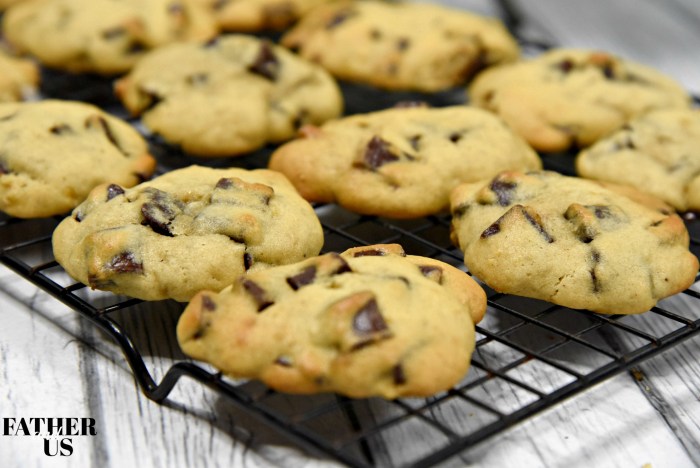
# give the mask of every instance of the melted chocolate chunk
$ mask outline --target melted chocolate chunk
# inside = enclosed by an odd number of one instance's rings
[[[147,225],[156,233],[166,236],[173,237],[170,227],[171,221],[177,216],[177,212],[164,200],[162,195],[156,194],[151,201],[143,204],[141,208],[141,212],[144,218],[142,224]]]
[[[293,290],[297,290],[306,285],[313,283],[316,277],[317,269],[315,265],[311,265],[303,270],[298,274],[294,276],[288,277],[286,280],[289,285]]]
[[[216,303],[212,300],[210,296],[204,295],[200,297],[202,297],[202,308],[205,310],[210,311],[214,311],[218,308],[217,307]]]
[[[396,385],[402,385],[406,383],[407,381],[402,365],[400,363],[395,365],[392,369],[392,374],[393,380]]]
[[[470,203],[464,203],[454,208],[452,212],[452,216],[456,218],[461,218],[470,209],[471,205]]]
[[[454,132],[449,135],[449,140],[453,143],[458,143],[461,139],[463,136],[463,134],[459,132]]]
[[[422,136],[420,135],[416,135],[411,137],[408,140],[412,148],[416,151],[418,151],[420,147],[420,141]]]
[[[246,271],[250,269],[252,266],[254,262],[252,257],[248,252],[244,253],[243,258],[244,267]]]
[[[11,173],[11,171],[5,162],[0,161],[0,175],[12,174]]]
[[[589,270],[591,278],[593,290],[594,293],[599,293],[601,290],[601,285],[599,280],[596,274],[596,268],[600,261],[601,257],[599,252],[594,249],[591,254],[591,258],[594,264],[592,268]]]
[[[75,221],[81,223],[84,218],[85,215],[81,212],[76,212],[73,217],[73,218]]]
[[[205,84],[208,82],[209,76],[207,73],[194,73],[196,74],[189,75],[186,79],[187,83],[194,86],[200,86]]]
[[[569,59],[565,59],[560,62],[556,64],[556,67],[562,72],[566,74],[570,72],[574,69],[575,65],[573,61]]]
[[[276,360],[275,358],[274,364],[276,364],[285,367],[292,367],[292,362],[290,358],[286,356],[279,356]]]
[[[420,272],[426,277],[440,284],[442,283],[443,270],[441,267],[432,265],[420,265],[419,268]]]
[[[499,179],[494,179],[488,187],[496,194],[499,206],[506,206],[511,204],[513,197],[515,189],[518,185],[514,182],[506,181]]]
[[[224,189],[229,189],[234,186],[233,181],[231,178],[222,178],[217,181],[215,188]]]
[[[550,234],[544,229],[544,227],[537,219],[533,218],[531,214],[521,206],[520,208],[525,218],[542,236],[548,243],[553,243],[554,241]]]
[[[615,79],[615,75],[614,70],[611,64],[607,63],[609,64],[605,64],[600,67],[601,71],[606,79],[612,80]]]
[[[368,143],[364,156],[364,164],[372,170],[376,170],[385,164],[397,161],[399,157],[392,153],[389,148],[389,144],[378,136],[374,136]]]
[[[102,38],[108,40],[112,40],[124,36],[126,33],[126,29],[121,26],[118,26],[102,31]]]
[[[142,88],[139,88],[138,92],[148,100],[147,104],[143,107],[142,112],[146,112],[151,110],[163,101],[163,97],[152,91],[147,90]]]
[[[480,236],[482,239],[490,237],[499,233],[500,231],[500,219],[499,219],[483,231]]]
[[[52,134],[57,135],[61,135],[68,134],[73,132],[73,129],[67,124],[59,124],[52,126],[49,130]]]
[[[137,261],[133,253],[129,252],[124,252],[112,258],[105,266],[105,268],[118,273],[128,273],[143,274],[143,264]]]
[[[353,272],[349,265],[339,254],[335,253],[329,254],[339,263],[338,267],[330,273],[336,275],[341,274],[349,272]]]
[[[358,336],[365,337],[383,333],[388,331],[388,327],[384,319],[379,310],[376,300],[372,298],[359,310],[356,312],[352,322],[353,330]]]
[[[378,249],[365,249],[363,250],[354,252],[352,257],[375,256],[385,256],[386,252],[382,250]]]
[[[128,54],[136,54],[141,53],[147,50],[147,49],[146,45],[139,41],[134,40],[130,42],[126,50],[127,55]]]
[[[266,291],[260,286],[256,283],[249,279],[244,279],[242,283],[245,290],[252,296],[255,301],[257,305],[257,311],[261,312],[268,307],[274,304],[274,302],[268,299]]]
[[[329,30],[334,28],[338,26],[350,18],[356,15],[356,13],[350,10],[346,10],[344,11],[340,11],[327,22],[325,27]]]
[[[587,208],[592,209],[596,218],[601,219],[605,219],[613,217],[612,213],[609,206],[599,205],[593,205],[591,206],[587,206]]]
[[[272,81],[276,80],[279,74],[280,68],[280,63],[276,56],[270,43],[266,41],[263,41],[255,61],[247,68],[251,72],[262,76]]]
[[[203,48],[211,48],[217,46],[219,42],[219,36],[217,36],[209,40],[203,44],[202,45]]]
[[[92,115],[86,119],[85,123],[85,127],[88,128],[99,127],[104,134],[108,141],[118,149],[123,155],[128,155],[120,145],[118,141],[106,119],[101,116],[97,115]]]
[[[125,193],[124,189],[120,186],[116,184],[110,184],[107,188],[107,201],[108,201],[116,197]]]

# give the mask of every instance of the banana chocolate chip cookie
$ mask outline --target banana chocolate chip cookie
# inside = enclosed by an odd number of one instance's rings
[[[576,163],[578,173],[587,178],[629,185],[662,199],[680,211],[700,211],[700,109],[674,109],[650,112],[630,122],[621,129],[579,154]]]
[[[130,189],[111,184],[96,188],[85,202],[76,208],[71,216],[62,221],[53,234],[54,257],[72,277],[91,287],[148,300],[173,299],[186,302],[201,289],[219,290],[231,284],[239,275],[271,266],[295,262],[318,254],[323,243],[322,228],[311,206],[300,197],[283,175],[267,170],[219,169],[191,166],[164,175]]]
[[[275,152],[270,161],[270,168],[283,172],[308,201],[335,202],[355,212],[399,218],[413,218],[448,210],[450,191],[461,183],[489,178],[504,170],[529,170],[542,168],[537,154],[498,118],[483,110],[464,106],[443,108],[405,107],[352,116],[330,122],[320,127],[304,127],[301,132],[304,138],[287,143]]]
[[[551,172],[520,173],[507,171],[492,180],[459,186],[452,194],[453,240],[464,253],[465,264],[473,274],[497,291],[540,299],[575,309],[585,309],[608,314],[632,314],[647,311],[663,298],[683,290],[692,284],[698,272],[698,259],[688,251],[689,237],[682,220],[669,209],[652,209],[593,181],[564,176]]]
[[[94,187],[104,183],[112,183],[129,188],[151,176],[155,168],[155,160],[148,152],[147,144],[140,134],[128,124],[87,103],[47,100],[46,101],[0,104],[0,210],[13,216],[24,218],[44,217],[66,213],[83,201]]]
[[[402,396],[427,396],[454,386],[467,372],[474,345],[474,319],[483,316],[486,305],[485,293],[467,274],[437,260],[405,255],[399,245],[378,245],[352,249],[341,254],[331,253],[294,264],[246,274],[218,294],[204,290],[194,297],[181,317],[177,329],[178,341],[186,354],[212,364],[224,373],[235,377],[259,379],[274,389],[292,393],[335,392],[357,398],[375,396],[394,398]]]
[[[76,72],[91,72],[106,75],[118,74],[128,71],[147,50],[172,42],[191,40],[207,40],[219,33],[214,18],[206,8],[195,0],[33,0],[16,4],[7,10],[3,18],[3,32],[7,40],[17,49],[34,56],[43,64],[51,68]]]
[[[691,102],[688,93],[672,79],[649,67],[599,51],[571,49],[554,49],[533,59],[496,67],[480,73],[473,81],[468,92],[471,103],[494,112],[499,115],[536,149],[543,151],[561,151],[575,146],[585,147],[619,128],[632,118],[654,109],[665,108],[688,108]]]
[[[116,92],[128,109],[135,115],[140,115],[145,126],[171,143],[179,145],[188,153],[205,157],[229,156],[242,154],[259,148],[269,142],[279,142],[292,138],[300,126],[306,123],[319,124],[342,113],[342,96],[335,82],[326,71],[267,41],[244,35],[229,35],[204,44],[174,44],[152,52],[141,60],[131,73],[116,83]]]
[[[426,92],[437,92],[462,84],[481,68],[516,59],[520,53],[518,45],[500,21],[434,4],[364,0],[360,1],[339,1],[313,9],[300,20],[295,27],[282,38],[283,45],[297,51],[303,57],[320,64],[338,78],[393,90],[410,90]]]
[[[38,67],[31,60],[15,57],[7,53],[0,47],[0,103],[18,101],[22,100],[26,94],[35,93],[40,79]]]

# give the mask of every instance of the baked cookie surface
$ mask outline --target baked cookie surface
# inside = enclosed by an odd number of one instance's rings
[[[412,107],[390,109],[373,113],[356,115],[330,122],[319,128],[307,127],[302,129],[303,138],[285,144],[274,152],[268,167],[284,173],[307,200],[322,202],[335,202],[355,212],[399,218],[418,217],[448,209],[450,191],[460,183],[488,178],[506,169],[541,169],[541,163],[535,152],[496,117],[481,109],[464,106],[442,108]]]
[[[486,70],[475,78],[468,90],[470,102],[498,114],[536,149],[543,151],[562,151],[574,146],[585,147],[620,127],[630,119],[648,111],[659,108],[689,108],[690,96],[677,82],[653,69],[603,52],[575,49],[554,49],[535,58]]]
[[[150,130],[163,136],[168,142],[180,145],[187,152],[198,156],[211,157],[237,155],[260,148],[267,142],[278,142],[292,138],[299,127],[306,123],[319,124],[342,113],[342,96],[334,80],[322,69],[295,56],[283,48],[251,36],[228,35],[206,44],[174,44],[152,52],[141,61],[131,73],[117,82],[116,92],[130,112],[141,116],[143,122]]]
[[[688,233],[681,219],[669,210],[656,211],[638,203],[593,181],[563,176],[552,172],[521,173],[506,172],[489,181],[459,186],[452,194],[453,240],[464,253],[466,265],[473,274],[497,291],[540,299],[575,309],[585,309],[608,314],[628,314],[648,311],[660,299],[684,290],[692,284],[698,271],[698,261],[688,250],[689,240]]]
[[[422,257],[406,256],[398,245],[380,245],[351,249],[341,254],[331,253],[294,264],[246,274],[219,294],[204,291],[194,297],[181,317],[177,327],[178,340],[185,353],[197,359],[209,362],[226,374],[236,377],[260,379],[272,388],[291,393],[335,392],[354,397],[426,396],[449,388],[459,382],[467,371],[474,344],[473,316],[481,317],[486,307],[485,293],[468,275],[444,263]]]
[[[662,199],[680,211],[700,211],[700,109],[676,109],[651,112],[631,121],[621,129],[579,154],[576,161],[576,167],[579,174],[587,178],[629,185]]]
[[[185,302],[202,289],[220,290],[246,271],[262,269],[274,265],[290,263],[318,254],[323,243],[322,229],[312,207],[300,197],[282,175],[268,170],[219,169],[191,166],[184,169],[174,171],[127,190],[113,184],[96,188],[85,202],[74,210],[72,216],[62,221],[53,234],[54,257],[73,278],[92,287],[147,300],[173,299]]]
[[[429,92],[445,90],[463,83],[477,70],[483,67],[516,59],[520,53],[517,43],[498,20],[482,17],[460,10],[429,4],[363,0],[354,2],[340,1],[313,9],[300,20],[295,27],[282,38],[281,44],[297,51],[303,57],[320,64],[338,78],[394,90],[411,90]]]
[[[49,67],[72,72],[92,72],[105,75],[112,75],[128,71],[147,50],[172,42],[192,40],[206,40],[215,36],[219,32],[214,19],[208,10],[194,0],[33,0],[20,3],[8,9],[3,18],[3,32],[8,41],[19,50],[35,56],[41,63]]]
[[[40,78],[38,67],[30,60],[15,57],[7,53],[0,47],[0,103],[7,102],[21,101],[26,93],[31,93],[35,92],[38,86]]]
[[[155,160],[148,152],[147,144],[138,132],[128,124],[91,105],[75,102],[46,100],[37,102],[7,103],[0,104],[0,210],[17,217],[26,218],[44,217],[66,213],[83,201],[94,187],[104,183],[112,183],[130,187],[151,176],[155,167]]]
[[[213,12],[221,29],[225,31],[238,32],[252,32],[272,30],[281,30],[293,24],[304,14],[316,6],[329,2],[334,0],[197,0],[210,8]]]

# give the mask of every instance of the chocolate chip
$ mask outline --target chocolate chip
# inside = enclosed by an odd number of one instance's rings
[[[128,153],[120,146],[119,142],[116,137],[106,119],[101,116],[97,115],[92,115],[86,119],[85,124],[85,128],[91,128],[98,127],[105,135],[109,142],[113,145],[123,154],[128,156]]]
[[[11,173],[11,171],[5,162],[0,161],[0,175],[12,174]]]
[[[379,249],[366,249],[358,251],[357,251],[353,253],[353,257],[374,256],[385,256],[386,254],[387,253],[383,250]]]
[[[137,261],[133,253],[129,252],[123,252],[112,258],[105,266],[105,268],[119,273],[128,273],[143,274],[143,264]]]
[[[480,236],[482,239],[490,237],[499,233],[500,231],[500,219],[499,219],[483,231]]]
[[[108,40],[112,40],[123,36],[126,34],[126,30],[123,26],[118,26],[102,31],[102,38]]]
[[[222,178],[217,181],[215,188],[224,189],[229,189],[234,186],[233,181],[231,178]]]
[[[556,66],[560,71],[564,73],[568,73],[572,71],[574,69],[575,65],[573,61],[569,59],[565,59],[556,64]]]
[[[587,206],[587,208],[592,209],[596,218],[601,219],[605,219],[613,217],[612,213],[609,206],[597,205],[593,205],[591,206]]]
[[[244,267],[246,271],[250,269],[252,266],[254,262],[252,257],[248,252],[244,253],[243,258]]]
[[[329,254],[333,259],[339,263],[335,270],[330,273],[336,275],[345,273],[352,272],[352,269],[342,256],[334,252]]]
[[[298,274],[294,276],[288,277],[286,280],[289,285],[293,290],[297,290],[304,286],[312,283],[316,277],[317,269],[315,265],[311,265],[303,270]]]
[[[253,298],[257,305],[257,311],[261,312],[268,307],[274,304],[274,302],[268,299],[266,291],[260,286],[256,283],[249,279],[245,279],[241,282],[244,288]]]
[[[215,311],[217,308],[217,306],[210,296],[204,295],[201,296],[202,300],[202,307],[204,310],[211,311]]]
[[[548,243],[552,243],[555,241],[548,232],[544,229],[544,227],[539,220],[534,218],[525,208],[520,205],[515,206],[520,208],[525,218],[532,226],[536,228],[536,229]]]
[[[369,142],[366,148],[364,156],[364,162],[366,166],[373,170],[376,170],[385,164],[397,161],[399,157],[389,151],[389,144],[378,136],[374,136]]]
[[[656,227],[662,224],[663,222],[663,220],[659,220],[650,224],[650,227]]]
[[[449,135],[449,139],[452,143],[456,143],[460,141],[463,135],[462,133],[458,132],[454,132]]]
[[[356,13],[350,10],[345,10],[339,12],[334,16],[327,22],[325,27],[329,30],[334,28],[338,26],[350,18],[356,15]]]
[[[84,219],[84,215],[83,213],[78,211],[74,214],[73,218],[75,221],[80,223]]]
[[[279,357],[275,359],[274,363],[281,366],[286,367],[292,367],[292,362],[290,358],[286,356],[279,356]]]
[[[297,130],[301,128],[309,119],[309,114],[308,110],[304,109],[300,109],[294,117],[292,123],[293,128]]]
[[[173,237],[170,227],[171,221],[177,216],[177,212],[171,204],[166,201],[164,195],[156,192],[153,196],[152,200],[143,204],[141,208],[141,212],[144,218],[142,224],[147,225],[156,233],[166,236]]]
[[[57,135],[62,135],[70,133],[74,132],[73,131],[73,129],[67,124],[59,124],[52,126],[49,130],[52,134]]]
[[[601,66],[601,71],[605,77],[607,79],[611,80],[615,78],[614,70],[611,64],[608,63]]]
[[[408,140],[412,148],[416,151],[418,151],[420,146],[419,145],[422,136],[420,135],[411,136]]]
[[[209,77],[207,73],[198,73],[190,75],[186,78],[187,83],[191,85],[196,86],[200,86],[207,83]]]
[[[410,44],[410,39],[406,38],[399,38],[399,39],[396,44],[396,48],[400,51],[404,51],[409,48]]]
[[[600,254],[597,250],[593,249],[591,254],[591,258],[594,264],[592,268],[589,270],[591,278],[594,293],[599,293],[601,290],[601,286],[600,281],[597,277],[596,272],[596,267],[599,263],[601,258]]]
[[[141,42],[136,40],[132,40],[129,44],[126,50],[127,55],[128,54],[136,54],[141,53],[147,50],[147,49],[146,45]]]
[[[420,272],[426,277],[440,284],[442,283],[443,270],[441,267],[432,265],[420,265],[419,268]]]
[[[378,339],[388,338],[389,332],[388,327],[384,319],[379,310],[378,305],[375,299],[371,298],[368,302],[363,305],[355,314],[353,318],[352,325],[354,333],[364,340],[352,347],[356,349]]]
[[[512,201],[515,189],[518,185],[514,182],[507,181],[497,178],[490,183],[489,187],[496,195],[499,206],[505,206],[509,205]]]
[[[470,203],[463,203],[452,210],[452,216],[457,218],[461,218],[470,209],[471,205]]]
[[[392,375],[395,385],[402,385],[406,383],[407,381],[402,365],[400,363],[395,365],[392,369]]]
[[[139,87],[138,90],[141,95],[147,99],[147,104],[143,107],[142,112],[146,112],[151,110],[163,101],[163,97],[156,93],[152,91]]]
[[[278,76],[280,69],[280,63],[275,55],[271,44],[267,41],[263,41],[260,48],[257,56],[255,60],[247,69],[251,72],[262,76],[272,81],[274,81]]]
[[[125,193],[124,189],[120,186],[116,184],[110,184],[107,188],[107,201],[108,201],[116,197]]]
[[[211,48],[217,46],[219,42],[219,38],[218,36],[209,40],[203,44],[202,45],[203,48]]]

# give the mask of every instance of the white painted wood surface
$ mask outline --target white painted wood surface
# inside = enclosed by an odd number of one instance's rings
[[[243,466],[250,467],[281,466],[303,467],[334,466],[333,462],[321,456],[301,453],[292,443],[195,382],[184,380],[178,384],[168,405],[157,405],[142,395],[118,350],[74,313],[5,268],[0,269],[0,417],[95,417],[97,436],[73,438],[73,454],[69,457],[45,457],[41,437],[0,436],[0,467],[90,466],[115,467]],[[696,337],[639,366],[634,372],[619,375],[465,451],[444,464],[448,466],[506,467],[699,467],[700,463],[700,340]],[[622,0],[606,1],[546,0],[528,1],[512,1],[529,19],[524,28],[530,38],[552,40],[562,45],[603,48],[662,69],[696,93],[700,93],[700,2],[689,0]],[[162,333],[146,360],[160,378],[176,348],[172,335],[163,331],[173,326],[177,311],[160,318],[129,319],[128,324],[137,341],[146,334]],[[396,440],[382,440],[373,445],[378,463],[394,466],[413,453],[431,451],[431,438],[408,427],[395,433]],[[489,14],[499,10],[488,0],[444,0],[451,4]],[[401,450],[381,450],[389,444],[400,444]],[[450,419],[448,406],[443,417]]]

